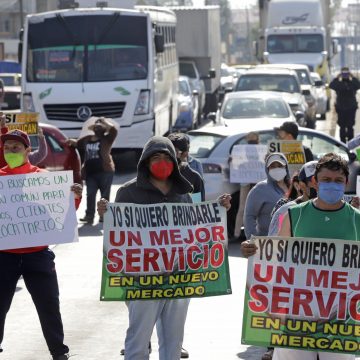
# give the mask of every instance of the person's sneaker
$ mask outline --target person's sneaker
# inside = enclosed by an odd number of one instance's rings
[[[70,355],[68,354],[65,354],[61,355],[55,355],[53,356],[53,360],[66,360],[70,358]]]
[[[189,352],[183,348],[181,348],[181,358],[189,358]]]
[[[88,224],[93,224],[94,219],[92,219],[94,218],[87,215],[83,216],[85,217],[78,219],[82,222],[84,222]]]

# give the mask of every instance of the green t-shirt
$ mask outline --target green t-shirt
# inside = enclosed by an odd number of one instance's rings
[[[291,226],[292,236],[297,237],[320,238],[351,240],[358,241],[360,237],[360,211],[351,206],[350,204],[346,203],[339,210],[322,210],[315,207],[313,201],[307,201],[307,202],[294,206],[289,209],[290,222]]]

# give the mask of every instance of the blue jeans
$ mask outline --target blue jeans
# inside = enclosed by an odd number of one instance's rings
[[[109,200],[111,187],[114,174],[113,172],[100,172],[102,173],[97,173],[86,176],[87,196],[87,205],[86,216],[90,218],[94,218],[95,212],[96,195],[98,190],[100,190],[101,197]]]

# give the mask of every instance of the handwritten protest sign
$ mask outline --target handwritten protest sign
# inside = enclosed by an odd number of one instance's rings
[[[257,253],[249,258],[243,322],[242,343],[256,345],[265,347],[269,346],[353,354],[360,354],[360,271],[360,246],[359,242],[334,239],[325,239],[266,237],[257,237],[253,239],[258,249]]]
[[[175,299],[180,298],[200,297],[231,294],[228,260],[226,214],[226,210],[216,202],[205,202],[196,204],[175,204],[167,203],[146,205],[124,204],[109,204],[104,217],[104,250],[101,292],[101,300]]]
[[[270,153],[274,152],[278,152],[283,153],[286,157],[289,165],[289,169],[290,175],[299,170],[306,161],[303,146],[301,141],[289,140],[272,140],[268,142],[268,149]]]
[[[265,157],[268,151],[267,145],[253,145],[255,144],[247,145],[243,145],[235,145],[232,150],[231,157],[232,155],[232,160],[230,164],[230,182],[243,184],[250,183],[256,183],[265,179],[266,179],[265,164]]]
[[[31,247],[36,246],[65,243],[78,241],[77,222],[75,211],[73,193],[69,190],[73,182],[73,175],[72,171],[53,172],[31,173],[22,175],[6,176],[0,177],[0,250]]]
[[[9,112],[9,113],[5,112],[4,114],[6,119],[5,123],[9,131],[16,129],[21,130],[25,132],[29,135],[34,135],[38,134],[38,129],[39,113],[13,113]]]

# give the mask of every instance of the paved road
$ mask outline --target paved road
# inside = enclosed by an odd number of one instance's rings
[[[96,222],[94,226],[79,225],[80,243],[57,246],[54,247],[61,294],[61,306],[65,330],[66,342],[70,347],[75,360],[94,360],[99,359],[110,360],[121,359],[119,352],[123,345],[127,323],[127,312],[124,302],[99,302],[102,247],[102,226]],[[241,345],[241,328],[247,261],[240,257],[239,244],[229,243],[231,278],[233,295],[191,300],[186,326],[184,346],[190,353],[190,359],[199,360],[213,360],[260,359],[264,349]],[[0,360],[45,360],[49,358],[34,307],[22,281],[21,280],[7,320],[3,345],[4,351],[0,356]],[[116,176],[112,190],[112,200],[120,184],[134,176],[134,168],[127,168],[126,172]],[[318,122],[318,128],[330,133],[337,131],[329,115],[327,121]],[[152,360],[158,359],[155,333],[152,340],[154,350],[151,356]],[[78,211],[79,218],[83,215],[85,207],[84,201]]]

